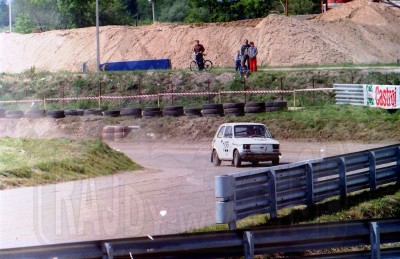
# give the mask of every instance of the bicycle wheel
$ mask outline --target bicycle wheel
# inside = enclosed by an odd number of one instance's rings
[[[204,68],[206,71],[210,71],[212,69],[213,65],[211,61],[209,60],[205,60],[204,63]]]
[[[191,71],[195,71],[198,70],[197,62],[193,60],[194,61],[191,61],[189,66]]]

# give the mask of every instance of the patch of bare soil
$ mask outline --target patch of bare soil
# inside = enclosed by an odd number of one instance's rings
[[[170,58],[175,69],[188,67],[193,41],[197,38],[205,46],[208,58],[217,66],[232,66],[234,54],[240,47],[244,39],[254,41],[259,50],[258,61],[259,65],[270,65],[274,66],[285,65],[338,63],[351,62],[358,63],[393,62],[400,57],[400,9],[390,7],[383,3],[375,3],[368,0],[355,0],[325,14],[318,15],[308,20],[298,20],[290,17],[271,15],[263,19],[259,19],[226,23],[200,24],[162,24],[158,23],[148,26],[135,27],[123,26],[103,26],[100,31],[101,62]],[[33,67],[39,70],[56,71],[81,71],[83,62],[87,62],[90,70],[94,70],[96,53],[95,36],[95,27],[79,29],[54,31],[24,35],[13,33],[0,33],[0,72],[20,72]]]

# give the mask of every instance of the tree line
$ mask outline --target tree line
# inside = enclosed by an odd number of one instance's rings
[[[264,17],[271,13],[283,14],[285,10],[285,0],[99,0],[99,7],[100,25],[133,25],[148,24],[152,22],[152,5],[150,1],[154,1],[156,21],[163,22],[194,23],[213,22],[223,22]],[[46,30],[80,28],[95,25],[95,0],[12,0],[12,11],[13,31],[23,33],[29,33],[35,30],[48,31]],[[290,0],[289,5],[289,15],[318,13],[320,9],[320,0]],[[0,0],[0,27],[7,27],[9,22],[8,0]]]

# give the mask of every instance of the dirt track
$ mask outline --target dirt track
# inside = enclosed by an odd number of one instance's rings
[[[374,3],[369,0],[356,0],[325,14],[318,15],[309,20],[300,20],[290,17],[271,15],[263,19],[240,21],[229,23],[197,24],[156,24],[149,26],[132,27],[126,26],[108,26],[100,28],[101,62],[154,59],[166,58],[171,59],[173,68],[186,68],[191,54],[191,48],[195,39],[199,39],[206,47],[207,57],[213,61],[216,66],[232,66],[234,55],[246,38],[255,43],[259,50],[258,61],[259,65],[282,66],[305,64],[320,64],[352,62],[357,63],[395,62],[400,56],[400,28],[400,9],[391,7],[382,3]],[[0,33],[0,72],[21,72],[32,68],[54,72],[61,71],[81,71],[83,62],[87,62],[90,70],[95,70],[96,56],[95,27],[81,29],[52,31],[23,35],[12,33]]]
[[[92,240],[175,233],[215,223],[214,210],[215,206],[214,191],[214,176],[253,169],[248,165],[238,169],[224,161],[221,167],[215,167],[209,162],[210,156],[209,141],[187,143],[151,142],[112,143],[113,147],[122,151],[147,169],[139,172],[126,172],[115,175],[80,181],[43,186],[13,189],[0,192],[0,209],[1,213],[0,236],[0,248]],[[285,163],[361,150],[384,145],[382,144],[332,143],[317,143],[285,142],[281,144],[283,155],[281,162]],[[269,166],[268,162],[257,167]]]

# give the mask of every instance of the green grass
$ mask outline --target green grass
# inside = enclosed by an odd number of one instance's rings
[[[3,189],[22,186],[29,186],[82,179],[103,175],[112,174],[124,170],[135,170],[141,168],[121,152],[116,151],[100,141],[82,141],[66,139],[20,139],[8,138],[0,138],[0,189]]]

